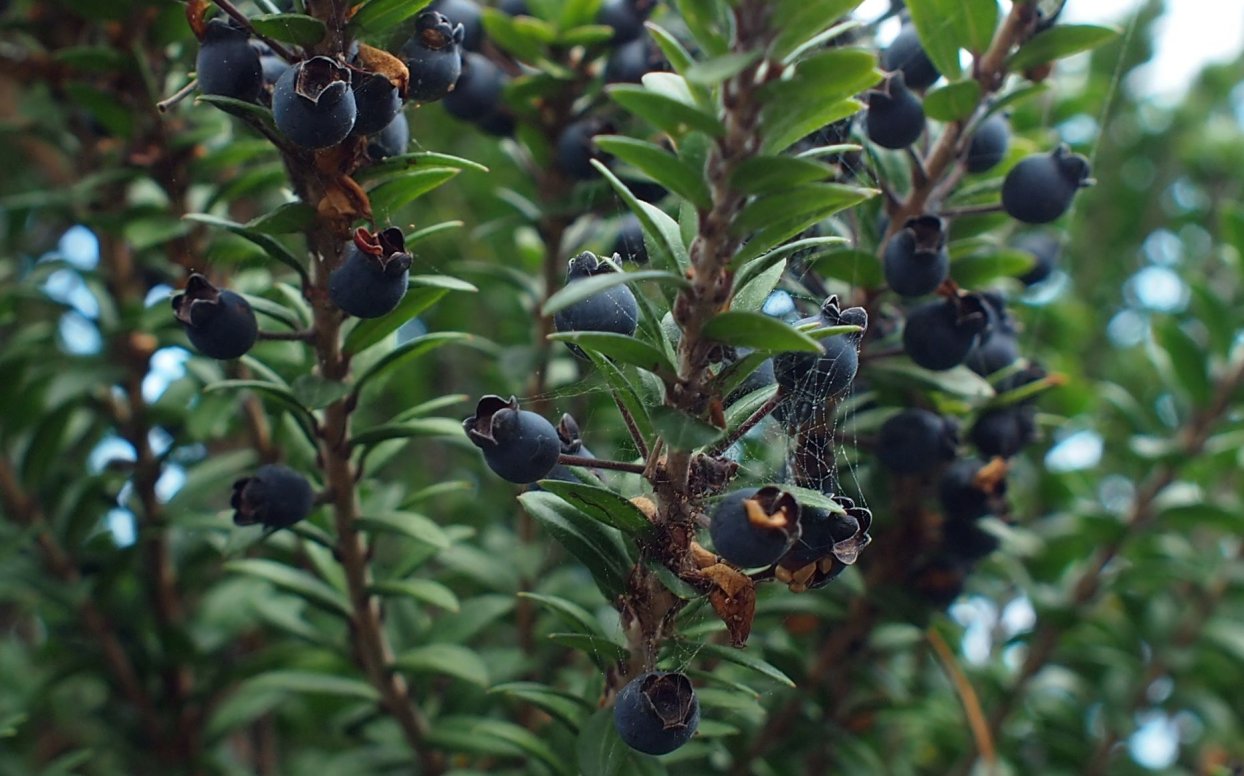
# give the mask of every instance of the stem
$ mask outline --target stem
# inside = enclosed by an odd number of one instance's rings
[[[557,462],[564,465],[621,471],[639,474],[644,474],[645,465],[565,454],[560,454]]]
[[[614,393],[613,397],[616,405],[640,457],[646,460],[649,455],[649,449],[636,423],[635,419],[618,396]]]
[[[193,94],[198,85],[198,81],[196,77],[172,95],[167,98],[156,103],[157,110],[161,113],[166,113],[169,109],[182,101],[187,97]]]
[[[945,219],[951,219],[959,217],[997,213],[1003,212],[1003,205],[999,202],[964,206],[940,210],[938,215]]]
[[[720,455],[745,435],[766,417],[773,412],[785,397],[783,390],[779,387],[775,394],[724,438],[706,450],[704,454],[715,457]]]
[[[307,329],[298,331],[284,332],[277,332],[260,330],[258,333],[258,339],[262,341],[292,341],[313,342],[316,336],[314,329]]]
[[[980,754],[987,766],[988,772],[992,773],[996,765],[996,753],[994,743],[980,705],[979,697],[960,666],[953,652],[935,629],[929,628],[926,634],[927,638],[948,675],[961,701]]]

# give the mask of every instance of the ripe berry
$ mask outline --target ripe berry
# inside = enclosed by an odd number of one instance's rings
[[[290,66],[288,62],[273,53],[270,47],[265,43],[256,39],[251,39],[247,42],[258,52],[262,76],[262,83],[267,93],[263,100],[270,104],[271,89]]]
[[[171,299],[175,317],[182,325],[190,341],[199,352],[212,358],[224,360],[237,358],[249,351],[257,339],[258,326],[254,311],[246,300],[237,293],[217,289],[201,275],[196,273],[191,275],[184,291]]]
[[[352,132],[359,135],[368,135],[381,131],[391,123],[401,111],[402,100],[398,87],[385,76],[378,73],[355,74],[354,96],[357,114]]]
[[[500,0],[497,7],[504,13],[511,16],[531,15],[526,0]]]
[[[754,370],[728,395],[723,400],[724,406],[729,406],[750,394],[773,385],[776,381],[772,357],[762,361],[758,367]],[[750,355],[752,349],[744,348],[738,348],[735,357],[726,359],[727,364],[733,363]]]
[[[355,231],[352,243],[347,245],[341,265],[332,272],[329,279],[329,295],[331,300],[346,313],[361,318],[377,318],[391,312],[405,295],[412,256],[404,249],[404,237],[400,229],[390,227],[374,234],[362,227]]]
[[[314,503],[314,494],[308,480],[300,474],[283,465],[269,464],[260,467],[253,476],[234,482],[231,506],[236,510],[232,521],[239,526],[262,524],[269,532],[289,527],[304,519],[310,513]]]
[[[473,52],[468,52],[462,57],[461,74],[454,89],[443,98],[442,103],[447,111],[454,117],[468,121],[481,121],[486,119],[499,109],[505,77],[501,70],[488,58]]]
[[[617,234],[611,251],[623,259],[632,261],[638,264],[647,264],[649,260],[641,222],[633,213],[627,212],[620,220]]]
[[[590,117],[567,124],[557,138],[555,161],[558,168],[567,175],[575,179],[590,180],[597,177],[598,173],[590,162],[594,159],[607,163],[609,157],[594,146],[593,139],[596,135],[611,132],[612,128],[604,121],[595,117]]]
[[[742,568],[765,566],[775,563],[799,536],[799,505],[793,496],[773,486],[738,490],[726,495],[717,505],[712,516],[709,529],[716,553],[732,564]]]
[[[612,50],[607,58],[603,74],[606,83],[640,83],[644,75],[650,72],[666,70],[668,66],[662,53],[649,36],[645,34],[625,43],[618,45]]]
[[[354,95],[350,88],[350,71],[330,58],[319,56],[293,65],[281,76],[274,89],[272,106],[274,120],[278,129],[292,142],[305,148],[316,149],[335,145],[350,135],[358,113]]]
[[[885,467],[894,473],[907,475],[925,472],[953,459],[958,441],[958,429],[953,420],[921,408],[907,408],[890,417],[880,428],[876,451],[878,458]]]
[[[1005,157],[1009,144],[1010,135],[1009,124],[1004,115],[994,114],[981,123],[973,133],[969,146],[966,162],[967,170],[972,173],[981,173],[993,168]]]
[[[367,149],[368,156],[373,160],[378,161],[391,156],[396,156],[406,153],[410,140],[410,133],[408,121],[404,113],[400,111],[385,128],[370,137]]]
[[[936,371],[947,370],[962,363],[988,326],[988,318],[983,303],[977,295],[968,295],[931,301],[923,304],[908,313],[903,332],[903,347],[908,356],[921,367]]]
[[[1014,218],[1025,223],[1038,224],[1054,221],[1067,211],[1077,190],[1092,184],[1090,164],[1084,156],[1072,153],[1067,146],[1061,145],[1051,153],[1032,155],[1022,160],[1011,169],[1004,180],[1001,193],[1003,209]]]
[[[783,566],[793,569],[801,568],[831,554],[837,545],[856,538],[861,532],[860,511],[868,513],[867,518],[871,522],[870,510],[854,507],[846,513],[808,507],[803,507],[800,520],[801,534],[780,561]]]
[[[601,6],[596,19],[596,23],[614,28],[614,36],[612,41],[615,45],[631,41],[638,37],[644,32],[643,23],[655,5],[655,0],[606,0]]]
[[[783,352],[773,356],[775,376],[779,385],[793,397],[815,403],[821,402],[847,390],[854,378],[858,367],[858,348],[864,332],[827,337],[819,340],[822,350],[820,354],[804,352]],[[824,302],[818,315],[801,320],[796,325],[815,323],[821,328],[850,324],[867,327],[867,313],[861,307],[839,310],[837,296],[831,296]]]
[[[482,12],[479,5],[473,0],[436,0],[428,9],[438,12],[448,19],[452,25],[462,25],[464,30],[463,35],[460,41],[465,48],[471,51],[478,51],[483,40]]]
[[[1008,458],[1017,454],[1035,438],[1035,408],[1030,405],[1019,405],[999,408],[983,412],[977,419],[970,432],[969,437],[981,454],[989,458],[996,457]]]
[[[1013,243],[1013,247],[1031,254],[1036,258],[1033,267],[1024,275],[1019,278],[1025,285],[1031,286],[1044,280],[1052,274],[1056,266],[1061,247],[1058,238],[1047,232],[1027,232],[1018,236]]]
[[[663,755],[678,749],[690,739],[698,727],[700,716],[699,703],[690,680],[682,673],[650,672],[637,677],[624,686],[616,698],[614,710],[614,725],[622,741],[634,750],[651,755]]]
[[[942,551],[951,558],[958,559],[970,565],[989,555],[1000,546],[997,538],[979,527],[973,519],[950,519],[943,524]]]
[[[923,89],[929,87],[940,78],[940,73],[928,57],[922,45],[914,25],[906,24],[882,55],[881,60],[882,67],[887,71],[901,71],[907,84],[914,89]]]
[[[610,287],[559,311],[554,316],[555,329],[560,332],[579,331],[611,332],[630,336],[635,333],[638,322],[638,305],[632,290],[624,284]],[[593,253],[586,251],[570,259],[567,276],[567,285],[593,276],[621,271],[612,262],[599,258]]]
[[[908,220],[903,228],[892,236],[884,251],[883,264],[887,283],[895,292],[908,297],[922,296],[934,292],[943,282],[949,273],[949,257],[946,247],[946,233],[942,220],[935,216],[923,215]]]
[[[1005,465],[997,466],[1001,461],[987,466],[977,459],[962,459],[954,462],[943,474],[939,486],[939,498],[946,519],[972,520],[1002,509],[1005,505],[1002,499],[1006,492]]]
[[[482,450],[485,461],[495,474],[513,483],[528,484],[547,477],[557,463],[561,448],[561,441],[556,430],[550,422],[536,413],[520,409],[514,396],[508,402],[495,394],[480,398],[474,415],[462,421],[464,429],[472,443]]]
[[[882,147],[892,149],[903,149],[916,141],[924,130],[925,116],[921,100],[905,85],[901,71],[888,76],[881,89],[869,91],[867,95],[868,110],[866,120],[867,135],[871,141]]]
[[[477,127],[487,134],[497,137],[512,137],[517,129],[517,122],[514,115],[504,110],[497,110],[477,123]]]
[[[965,361],[966,365],[976,374],[986,377],[1014,363],[1019,357],[1019,347],[1015,334],[1004,331],[995,331],[971,350]]]
[[[199,90],[204,94],[224,96],[251,102],[258,98],[263,82],[259,52],[248,43],[248,33],[220,19],[213,19],[208,22],[196,60],[196,72]]]
[[[417,16],[414,36],[401,47],[400,54],[409,69],[408,97],[421,103],[442,99],[453,90],[461,75],[463,62],[462,45],[465,33],[462,23],[455,26],[443,15],[434,11],[424,11]]]

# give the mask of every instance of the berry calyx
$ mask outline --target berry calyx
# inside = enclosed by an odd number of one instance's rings
[[[415,35],[402,46],[400,53],[410,73],[408,92],[409,98],[423,103],[442,99],[453,90],[461,75],[463,60],[462,48],[465,32],[462,23],[454,26],[446,16],[436,11],[425,11],[416,16]]]

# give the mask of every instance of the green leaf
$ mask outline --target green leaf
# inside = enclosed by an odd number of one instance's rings
[[[430,287],[411,287],[393,312],[381,317],[359,321],[345,337],[343,348],[347,353],[358,353],[384,340],[401,326],[429,308],[449,292],[445,289]]]
[[[960,0],[913,0],[907,3],[907,8],[925,52],[941,74],[951,81],[959,80],[962,72],[959,56],[959,49],[970,45],[958,20],[963,11]]]
[[[718,118],[691,103],[633,84],[614,84],[606,88],[609,97],[629,112],[675,137],[680,137],[692,131],[700,131],[716,138],[725,132]]]
[[[214,95],[200,94],[195,97],[195,103],[206,103],[234,116],[255,121],[275,132],[275,126],[271,111],[267,108],[259,104],[221,95]]]
[[[804,183],[832,180],[837,175],[831,167],[823,163],[789,156],[759,155],[744,160],[736,166],[729,179],[730,187],[739,192],[758,195],[779,192]]]
[[[757,656],[753,650],[737,649],[716,644],[702,643],[676,642],[676,650],[680,653],[689,652],[697,659],[702,659],[707,655],[729,662],[734,663],[791,688],[797,687],[795,682],[782,671]]]
[[[365,515],[357,518],[357,525],[370,533],[389,533],[399,535],[431,547],[442,549],[449,547],[451,542],[442,529],[434,522],[422,514],[411,512],[388,512]]]
[[[817,221],[864,201],[877,194],[877,190],[860,188],[831,183],[816,183],[792,187],[784,191],[756,198],[737,215],[732,224],[732,231],[739,234],[765,227],[776,221],[804,215],[815,215]]]
[[[452,168],[486,173],[490,171],[488,167],[468,159],[444,153],[422,151],[393,156],[363,168],[355,173],[354,178],[360,182],[378,178],[386,178],[397,172],[415,167],[432,168]]]
[[[598,621],[588,612],[580,606],[563,598],[527,592],[520,592],[518,597],[530,600],[540,604],[545,608],[554,613],[578,632],[603,638],[605,634]]]
[[[372,0],[360,8],[351,18],[351,25],[367,32],[388,32],[405,20],[413,16],[429,4],[433,0]]]
[[[486,755],[528,758],[540,761],[555,773],[565,776],[574,776],[574,772],[543,740],[527,729],[515,724],[494,719],[446,716],[437,720],[427,737],[428,744],[438,748]]]
[[[224,570],[243,574],[264,580],[283,590],[292,593],[329,612],[348,618],[352,615],[350,606],[345,597],[325,583],[313,577],[306,572],[297,570],[278,562],[261,559],[242,559],[224,563]]]
[[[664,212],[655,206],[637,199],[628,187],[606,167],[594,158],[591,163],[606,179],[640,221],[645,234],[645,240],[654,265],[660,264],[671,270],[685,272],[690,266],[690,258],[686,247],[683,242],[678,224]]]
[[[951,261],[950,274],[960,286],[967,288],[977,288],[996,278],[1003,277],[1018,277],[1031,270],[1035,262],[1035,257],[1029,252],[1008,248],[997,248],[966,256]]]
[[[652,528],[645,515],[627,499],[608,489],[583,483],[575,483],[553,480],[544,480],[539,484],[542,488],[558,496],[590,517],[630,535],[640,535]]]
[[[421,579],[412,579],[408,580],[390,580],[373,583],[370,590],[376,595],[408,597],[450,612],[459,612],[460,606],[457,596],[445,585],[431,580]]]
[[[235,379],[215,382],[204,386],[203,393],[209,393],[218,391],[251,390],[261,392],[274,398],[291,410],[312,422],[316,421],[309,409],[303,405],[289,388],[275,383],[259,380],[247,380]]]
[[[620,362],[634,365],[657,374],[671,374],[675,371],[673,366],[661,351],[644,341],[635,337],[611,332],[556,332],[547,336],[550,340],[570,343],[585,350],[597,353]]]
[[[581,651],[588,655],[601,670],[608,670],[609,666],[626,659],[629,653],[626,648],[602,636],[579,633],[551,633],[546,637],[557,644]]]
[[[448,167],[431,167],[388,179],[367,193],[376,219],[386,221],[391,220],[399,209],[447,182],[459,174],[460,169]]]
[[[618,531],[597,522],[552,493],[529,490],[518,497],[525,510],[590,571],[604,595],[610,599],[622,593],[631,563]]]
[[[762,52],[757,50],[742,52],[733,52],[696,62],[682,74],[686,81],[705,87],[713,87],[736,75],[752,64],[760,57]]]
[[[976,80],[966,80],[946,85],[930,92],[925,96],[924,105],[925,112],[928,117],[945,122],[959,121],[968,118],[976,108],[981,98],[981,86]]]
[[[654,408],[650,413],[654,427],[671,449],[688,450],[705,446],[718,440],[724,435],[723,431],[702,420],[693,417],[673,407],[662,406]]]
[[[426,645],[409,650],[396,657],[393,662],[393,667],[401,671],[413,673],[424,673],[454,677],[485,688],[489,683],[489,674],[488,669],[482,658],[474,651],[464,646],[453,644],[442,643]]]
[[[484,8],[482,19],[487,38],[520,60],[529,63],[536,63],[547,56],[547,46],[557,38],[557,32],[548,22],[528,16],[514,17],[492,8]]]
[[[308,271],[298,258],[273,237],[254,228],[204,213],[184,214],[183,219],[221,228],[245,238],[259,247],[270,257],[294,269],[299,274],[304,286],[310,283]]]
[[[925,369],[905,358],[887,358],[875,361],[870,367],[878,382],[910,387],[918,385],[955,396],[970,399],[990,399],[995,393],[989,382],[962,365],[946,371],[933,371]]]
[[[873,255],[859,250],[845,250],[832,252],[821,257],[812,264],[812,269],[824,276],[841,280],[860,288],[876,288],[886,285],[880,261]]]
[[[557,44],[563,47],[586,46],[594,46],[606,44],[612,39],[614,32],[612,28],[605,25],[591,24],[586,24],[566,30],[558,36]]]
[[[290,670],[277,670],[261,674],[247,681],[245,686],[252,691],[265,690],[274,690],[279,692],[334,696],[357,699],[369,702],[378,702],[380,698],[378,691],[368,683],[358,680],[332,674]]]
[[[250,23],[256,32],[278,41],[288,42],[301,46],[311,46],[323,39],[326,33],[326,26],[321,20],[308,15],[293,13],[250,16]]]
[[[612,707],[597,710],[583,725],[578,735],[575,747],[579,772],[584,776],[636,776],[640,774],[665,774],[665,768],[657,758],[637,752],[625,744],[618,735],[614,722]]]
[[[785,322],[761,313],[731,310],[717,315],[708,321],[702,331],[703,336],[711,340],[738,347],[744,347],[763,352],[823,352],[818,342]]]
[[[517,681],[495,685],[488,690],[488,694],[502,694],[514,697],[539,708],[577,731],[582,720],[594,710],[594,705],[582,697],[561,691],[536,682]]]
[[[741,269],[736,277],[736,283],[741,283],[731,300],[731,312],[759,312],[779,282],[787,266],[787,259],[779,259],[776,263],[751,277],[753,273],[749,271],[752,266],[765,261],[765,257],[760,257]]]
[[[381,375],[386,371],[406,361],[428,353],[445,345],[453,343],[471,342],[475,339],[472,335],[453,331],[431,333],[412,338],[386,353],[360,375],[355,386],[355,392],[361,394],[362,389],[367,383]]]
[[[308,205],[299,201],[285,203],[264,214],[253,219],[246,224],[246,228],[271,235],[282,234],[300,233],[315,219],[315,210]]]
[[[691,55],[678,39],[663,28],[651,22],[647,22],[646,26],[653,40],[661,50],[665,57],[670,63],[675,72],[685,74],[686,70],[693,66],[695,62]]]
[[[593,139],[597,147],[633,166],[666,188],[689,200],[698,208],[707,209],[711,203],[711,197],[700,172],[694,169],[686,162],[652,143],[619,135],[598,135]]]
[[[350,386],[338,381],[328,380],[315,374],[308,373],[297,377],[291,387],[293,394],[300,404],[310,409],[322,409],[350,394]]]
[[[352,436],[350,442],[351,447],[367,448],[384,441],[423,437],[443,437],[464,439],[460,422],[447,418],[424,418],[395,423],[390,423],[371,427]]]
[[[681,18],[690,32],[695,43],[710,56],[724,54],[730,48],[730,27],[726,17],[725,6],[713,0],[675,0],[675,5]]]
[[[958,14],[955,18],[959,25],[965,48],[977,55],[983,54],[991,44],[997,28],[999,11],[997,0],[960,0],[956,10]]]
[[[1174,318],[1165,318],[1155,323],[1153,331],[1156,343],[1169,362],[1171,368],[1168,373],[1187,394],[1194,406],[1205,407],[1209,405],[1213,391],[1208,372],[1207,355],[1203,347],[1186,332]]]
[[[1009,58],[1007,62],[1008,68],[1015,71],[1023,71],[1051,61],[1102,46],[1118,36],[1118,31],[1112,28],[1090,25],[1056,25],[1034,36]]]
[[[771,28],[779,32],[772,45],[775,59],[782,59],[811,39],[825,30],[860,4],[861,0],[819,0],[813,3],[806,0],[774,0],[773,5]]]
[[[616,286],[643,281],[652,281],[682,287],[688,286],[686,279],[672,272],[660,270],[644,270],[632,272],[608,272],[584,278],[568,283],[548,299],[543,306],[542,313],[549,316]]]

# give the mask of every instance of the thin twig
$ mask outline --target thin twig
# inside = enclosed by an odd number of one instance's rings
[[[643,464],[632,463],[565,454],[560,454],[557,462],[563,465],[613,470],[639,474],[643,474],[645,469]]]
[[[616,405],[640,457],[646,460],[649,454],[649,449],[638,427],[634,418],[617,394],[612,394]]]
[[[265,341],[292,341],[313,342],[315,338],[315,331],[311,329],[286,332],[278,332],[259,330],[257,339]]]
[[[268,45],[275,54],[290,63],[298,62],[301,58],[281,43],[256,31],[252,25],[249,18],[228,0],[213,0],[214,4],[246,30],[253,36]]]
[[[988,203],[973,205],[967,205],[955,208],[950,208],[939,210],[938,215],[943,218],[948,219],[976,215],[982,215],[1003,212],[1004,208],[1001,202],[995,203]]]
[[[198,81],[196,77],[187,84],[170,96],[156,103],[157,110],[161,113],[166,113],[170,108],[179,103],[192,94],[193,94],[198,85]]]
[[[933,628],[929,628],[926,633],[926,637],[937,655],[955,688],[962,704],[979,751],[991,774],[996,767],[996,750],[976,692],[960,666],[954,654],[940,634]]]
[[[773,396],[769,399],[725,437],[704,451],[706,455],[713,456],[719,456],[744,436],[776,409],[785,397],[784,391],[779,387]]]

